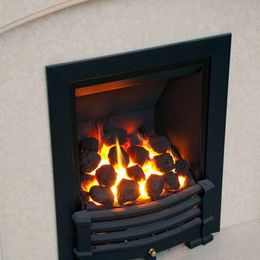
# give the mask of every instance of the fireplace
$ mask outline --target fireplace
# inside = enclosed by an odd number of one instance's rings
[[[51,131],[59,255],[60,259],[126,259],[138,257],[155,259],[157,252],[184,242],[191,248],[210,242],[213,238],[212,233],[219,231],[220,217],[226,105],[231,34],[222,35],[122,54],[64,64],[47,66],[50,123]]]

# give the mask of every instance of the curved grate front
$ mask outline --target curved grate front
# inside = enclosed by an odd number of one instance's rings
[[[160,200],[151,202],[146,204],[130,206],[125,208],[120,208],[91,211],[85,210],[73,213],[73,220],[75,225],[76,243],[76,248],[74,251],[78,259],[103,259],[108,253],[111,258],[111,254],[118,259],[126,259],[133,256],[139,251],[145,252],[152,246],[159,250],[167,248],[183,241],[186,242],[184,238],[193,239],[200,234],[200,228],[202,221],[201,214],[202,196],[204,190],[201,184],[198,183],[180,192]],[[211,181],[204,180],[208,186],[211,187]],[[123,254],[125,258],[122,258]]]

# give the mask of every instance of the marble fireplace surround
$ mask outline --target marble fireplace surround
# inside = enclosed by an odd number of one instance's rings
[[[0,142],[1,146],[0,161],[0,239],[1,256],[3,260],[16,259],[57,259],[56,231],[52,169],[45,69],[46,64],[59,63],[171,43],[227,32],[233,32],[227,117],[222,207],[222,226],[225,230],[234,225],[260,218],[260,177],[259,173],[260,163],[257,159],[260,155],[260,139],[259,135],[260,121],[259,113],[260,52],[259,41],[260,19],[258,15],[260,11],[260,4],[258,0],[250,1],[208,1],[204,0],[194,1],[186,0],[182,1],[128,0],[121,1],[111,0],[67,1],[58,0],[38,1],[12,1],[2,0],[0,6],[0,39],[1,63],[0,74],[1,84],[0,107]],[[162,254],[161,258],[166,260],[169,255]]]

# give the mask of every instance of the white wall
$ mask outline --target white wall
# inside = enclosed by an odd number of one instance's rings
[[[51,15],[11,30],[0,35],[1,61],[0,124],[0,205],[1,215],[0,224],[3,260],[34,260],[57,259],[57,255],[52,167],[45,72],[45,66],[49,64],[70,61],[181,41],[226,32],[233,32],[225,153],[222,219],[222,226],[228,226],[260,217],[260,137],[259,133],[260,125],[259,111],[260,107],[260,43],[260,0],[246,0],[200,0],[196,1],[188,0],[120,0],[93,0],[86,3]],[[9,5],[5,12],[11,12]]]
[[[65,1],[63,0],[46,0],[42,1],[34,0],[23,0],[25,1],[17,0],[1,0],[0,5],[1,9],[0,10],[1,17],[0,18],[0,27],[6,25],[30,15],[54,5],[58,5],[63,2]]]

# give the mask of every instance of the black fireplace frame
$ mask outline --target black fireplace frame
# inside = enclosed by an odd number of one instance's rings
[[[208,100],[206,120],[205,167],[205,173],[204,178],[209,180],[214,184],[215,188],[209,195],[207,199],[207,210],[212,213],[214,220],[211,224],[210,232],[219,232],[220,222],[221,198],[224,146],[226,111],[230,53],[231,33],[174,44],[98,58],[62,64],[46,66],[48,88],[49,110],[52,149],[57,225],[59,259],[66,260],[73,259],[74,235],[73,222],[71,217],[74,212],[80,210],[79,192],[78,150],[76,132],[75,89],[85,86],[152,73],[163,68],[177,68],[197,64],[202,60],[207,60],[209,72]]]

